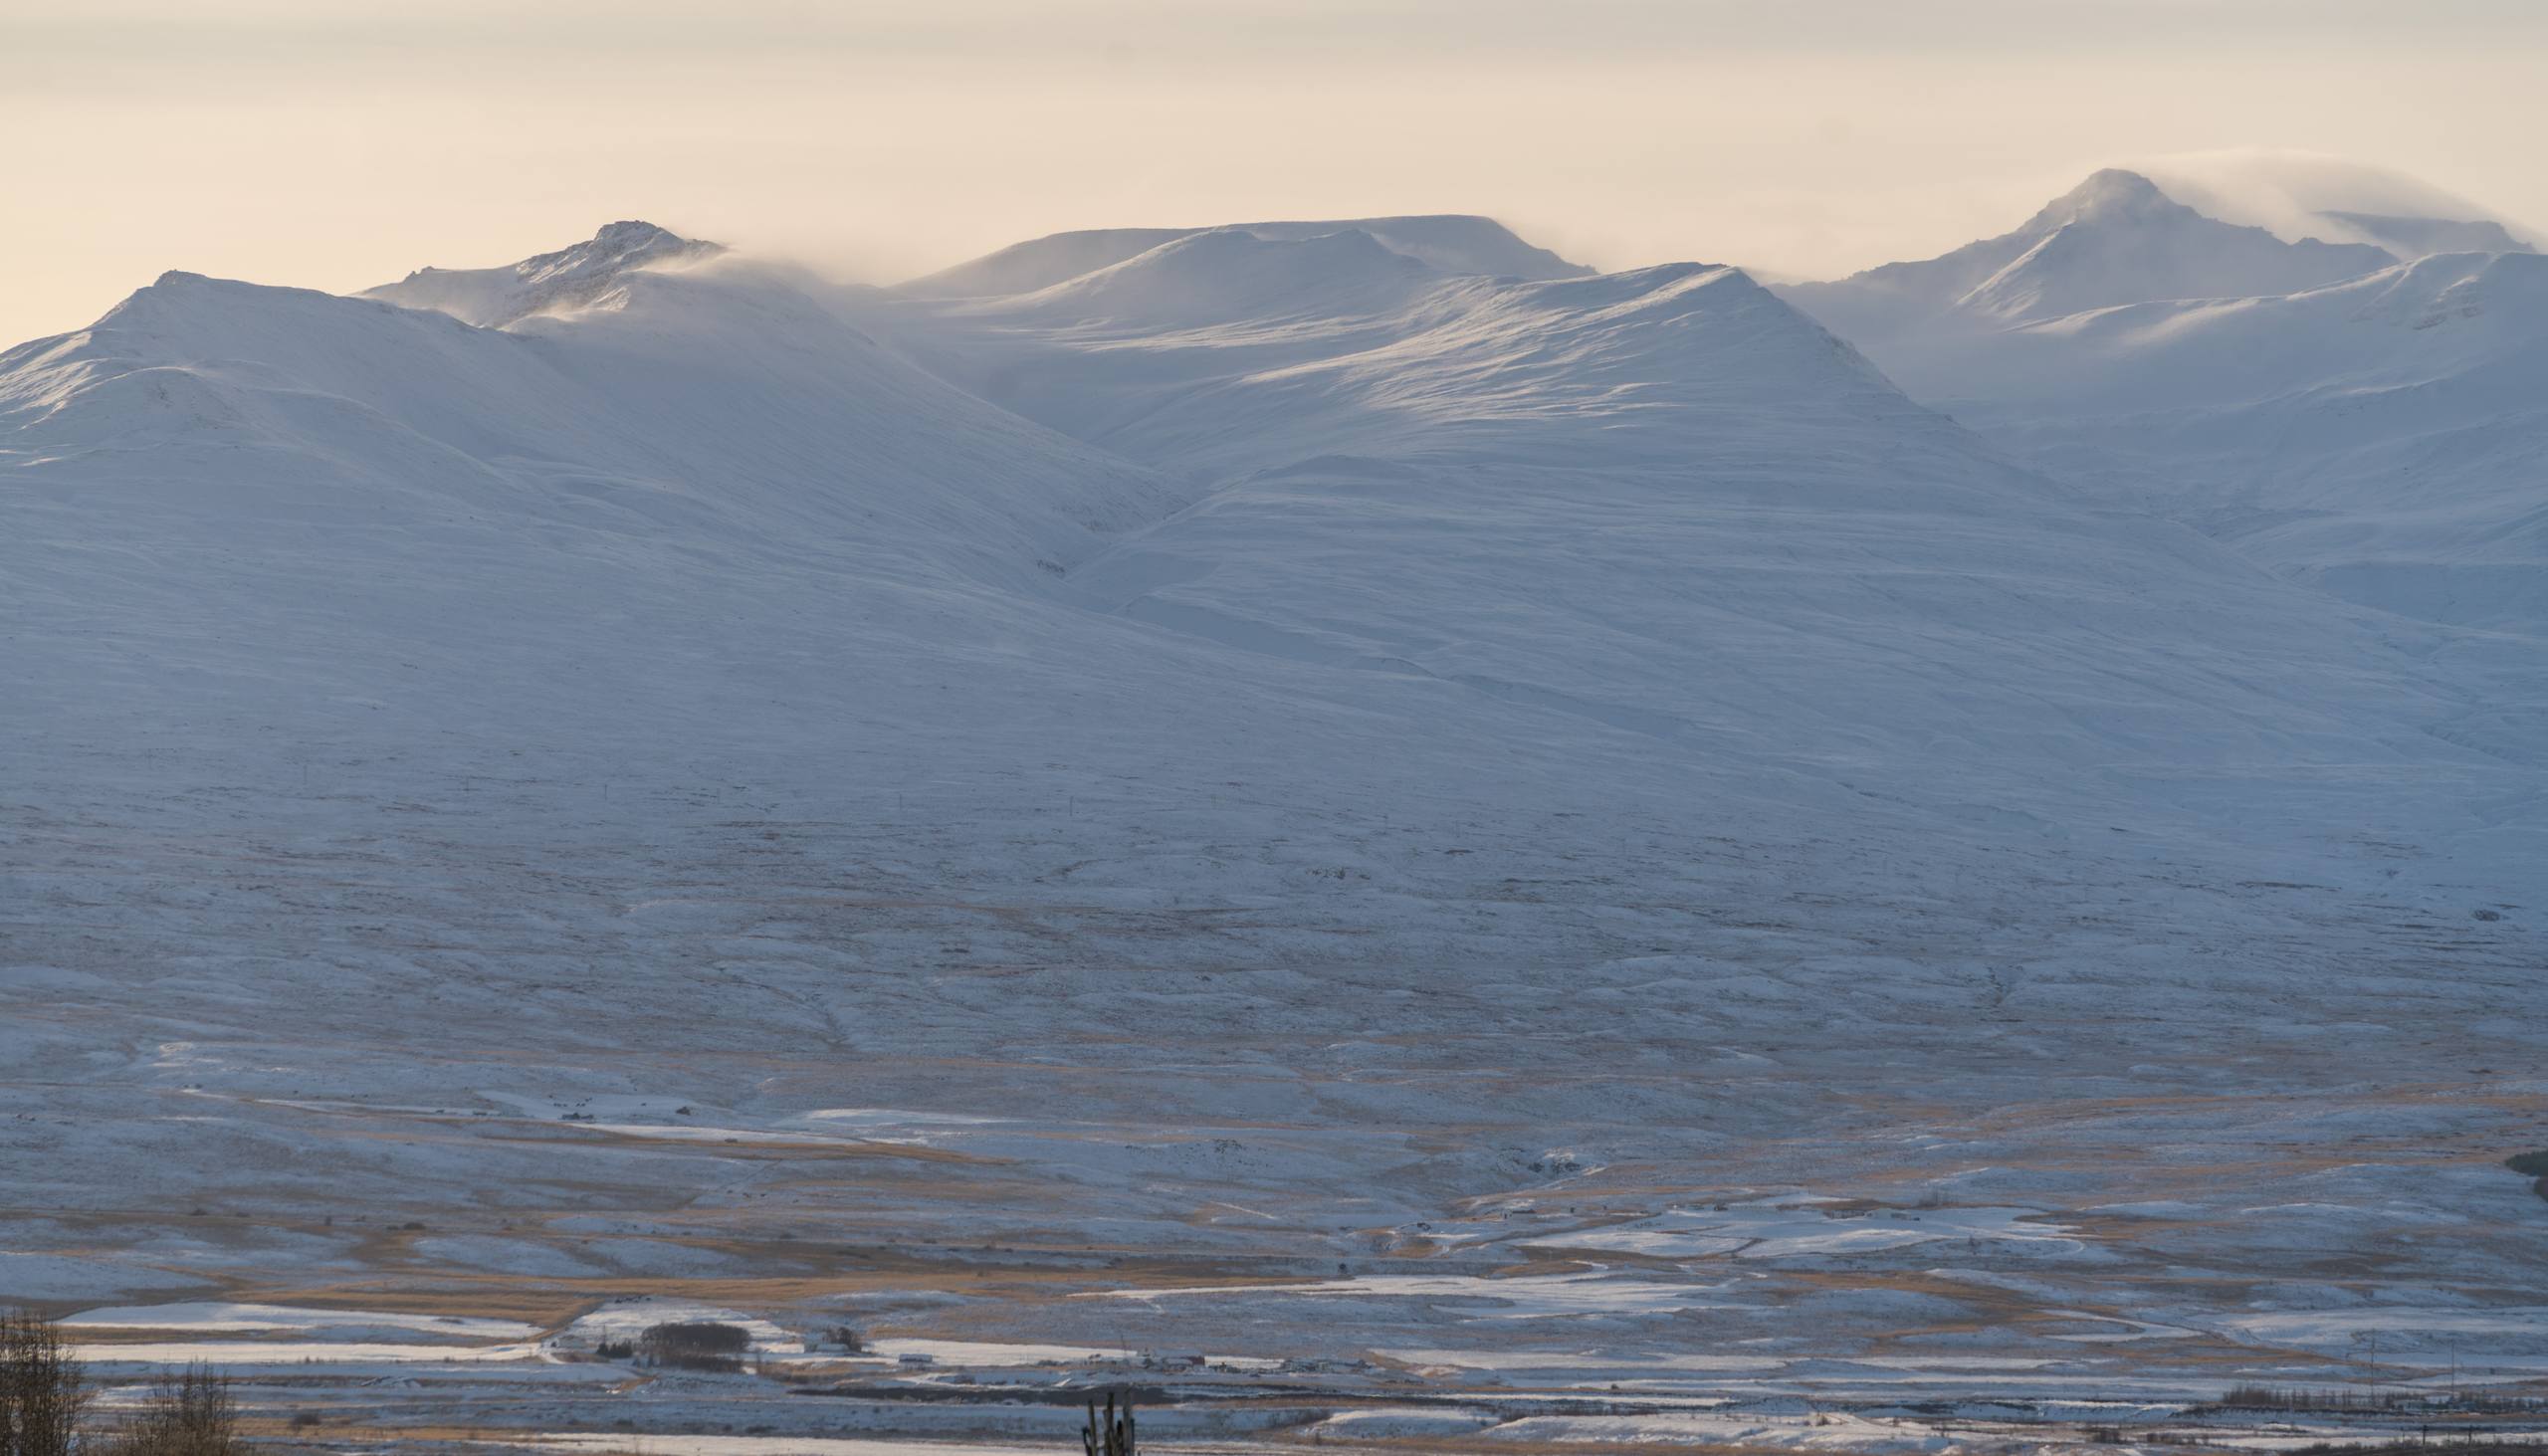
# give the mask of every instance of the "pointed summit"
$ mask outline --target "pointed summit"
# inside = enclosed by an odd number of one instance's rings
[[[721,244],[688,239],[643,219],[608,222],[589,240],[502,267],[470,270],[420,269],[400,282],[367,291],[364,296],[406,307],[440,311],[479,326],[498,327],[532,314],[589,304],[634,269],[700,262],[726,252]]]
[[[596,244],[648,243],[663,241],[686,245],[688,241],[660,226],[644,220],[621,220],[605,224],[596,233],[592,241]]]
[[[2110,168],[2096,171],[2077,186],[2042,208],[2019,232],[2038,232],[2078,221],[2125,222],[2152,219],[2190,210],[2168,197],[2157,185],[2141,174],[2124,169]]]
[[[621,220],[604,225],[590,240],[553,253],[536,256],[514,265],[514,271],[528,282],[600,267],[627,267],[649,262],[706,257],[726,251],[719,244],[688,240],[658,225],[640,220]]]
[[[2140,172],[2111,168],[2095,172],[2012,231],[1925,261],[1889,264],[1839,281],[1791,286],[1782,291],[1843,337],[1882,356],[1884,344],[1934,326],[1995,328],[2108,307],[2169,300],[2276,295],[2328,285],[2390,267],[2397,259],[2377,246],[2284,240],[2265,230],[2217,220],[2177,201]]]

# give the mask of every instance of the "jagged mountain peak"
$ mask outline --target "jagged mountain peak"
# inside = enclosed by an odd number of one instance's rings
[[[2398,261],[2388,250],[2368,244],[2283,239],[2262,228],[2219,220],[2179,201],[2142,172],[2109,167],[2096,172],[2008,233],[1985,239],[1932,259],[1890,264],[1833,282],[1789,286],[1784,293],[1849,340],[1869,349],[1935,325],[1999,327],[2087,310],[2167,300],[2267,295],[2312,289],[2378,271]]]
[[[597,243],[630,240],[642,241],[669,240],[677,243],[686,242],[671,231],[651,222],[631,219],[607,223],[597,230],[593,241]]]
[[[590,240],[550,253],[534,256],[513,266],[515,272],[527,281],[538,281],[601,268],[621,268],[650,262],[707,258],[727,251],[717,243],[687,239],[658,225],[640,220],[621,220],[604,225]]]
[[[2041,209],[2029,223],[2028,230],[2042,230],[2078,221],[2137,221],[2192,211],[2173,200],[2146,176],[2124,168],[2101,169]]]
[[[400,305],[446,312],[476,325],[498,327],[534,314],[590,304],[614,287],[624,275],[639,269],[694,264],[722,256],[728,251],[718,243],[686,238],[652,222],[630,219],[607,223],[588,240],[499,267],[463,270],[420,268],[398,283],[367,290],[364,296]]]

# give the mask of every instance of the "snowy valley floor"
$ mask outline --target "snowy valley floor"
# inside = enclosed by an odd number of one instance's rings
[[[323,790],[264,801],[217,841],[218,793],[23,821],[13,838],[8,937],[53,969],[52,995],[13,1029],[11,1140],[2,1276],[74,1323],[108,1376],[200,1356],[242,1374],[261,1415],[341,1423],[329,1436],[643,1433],[645,1451],[786,1456],[814,1436],[1067,1444],[1067,1407],[1001,1403],[1000,1383],[1155,1389],[1154,1439],[1566,1449],[1577,1442],[1929,1449],[2074,1439],[2101,1425],[2172,1426],[2234,1383],[2438,1392],[2452,1382],[2536,1394],[2548,1369],[2548,1205],[2501,1158],[2548,1143],[2532,1021],[2536,945],[2501,904],[2383,899],[2378,843],[2337,854],[2353,885],[2234,877],[2171,851],[2051,842],[2027,857],[1867,820],[1843,837],[1696,835],[1629,815],[1501,820],[1482,808],[1387,826],[1299,823],[1274,836],[1244,791],[1182,807],[1067,794],[983,846],[1002,797],[842,795],[818,815],[727,782],[678,807],[488,775],[441,800]],[[660,1377],[589,1357],[599,1335],[703,1311],[755,1321],[768,1374]],[[803,1335],[846,1323],[875,1344],[877,1361],[801,1354]],[[242,992],[242,966],[291,980],[282,1000]],[[134,954],[168,969],[146,980],[104,973]],[[799,1444],[676,1442],[731,1432]],[[1192,1352],[1201,1373],[1139,1363]]]

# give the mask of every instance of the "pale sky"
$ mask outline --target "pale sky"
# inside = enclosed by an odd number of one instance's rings
[[[1691,258],[1813,277],[1935,252],[2006,228],[2097,166],[2154,154],[2249,146],[2306,148],[2405,171],[2528,224],[2548,224],[2548,0],[0,0],[0,134],[10,138],[0,208],[0,343],[81,325],[166,269],[351,291],[423,266],[488,266],[575,241],[610,219],[639,216],[696,236],[793,254],[839,275],[887,281],[1061,228],[1445,211],[1495,214],[1534,240],[1603,268]]]

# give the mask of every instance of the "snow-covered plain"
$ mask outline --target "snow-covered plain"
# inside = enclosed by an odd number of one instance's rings
[[[360,1397],[387,1424],[435,1425],[467,1388],[474,1420],[531,1433],[597,1429],[632,1408],[694,1433],[782,1389],[781,1374],[659,1377],[633,1392],[585,1347],[676,1311],[743,1320],[784,1378],[881,1378],[788,1339],[851,1324],[938,1400],[798,1401],[777,1433],[1061,1434],[1070,1409],[951,1405],[941,1380],[1156,1379],[1117,1352],[1208,1352],[1191,1391],[1276,1400],[1252,1417],[1188,1416],[1195,1438],[1318,1423],[1374,1393],[2189,1401],[2238,1379],[2360,1379],[2330,1332],[2379,1331],[2385,1379],[2535,1375],[2548,1208],[2500,1158],[2545,1145],[2538,889],[2548,878],[2548,640],[2361,599],[2090,474],[2038,469],[1906,396],[1866,357],[1737,271],[1692,264],[1592,278],[1481,220],[1425,218],[1063,236],[896,291],[838,289],[631,224],[515,268],[421,273],[355,300],[170,274],[86,330],[0,354],[0,1073],[10,1095],[0,1294],[81,1312],[102,1366],[226,1352],[299,1402]],[[2527,261],[2301,257],[2107,180],[2071,211],[2159,219],[2194,275],[2328,288],[2238,310],[2128,297],[2160,286],[2064,221],[1989,271],[1989,337],[2215,332],[2207,309],[2323,363],[2312,299],[2440,270],[2515,299]],[[1738,1437],[1764,1416],[1497,1410],[1494,1441]],[[1349,1419],[1337,1439],[1450,1436],[1476,1420]],[[2452,418],[2528,440],[2512,384]],[[2410,327],[2361,367],[2401,369],[2452,344]],[[2509,303],[2476,357],[2527,358]],[[2518,473],[2467,490],[2510,510]],[[1872,1439],[1804,1421],[1798,1444]],[[2075,295],[2120,312],[2037,316]]]

